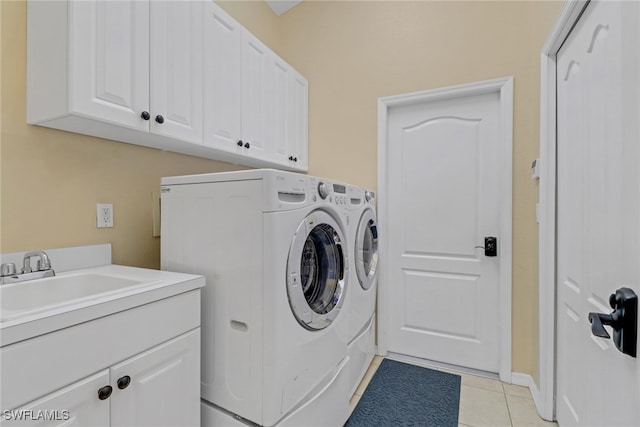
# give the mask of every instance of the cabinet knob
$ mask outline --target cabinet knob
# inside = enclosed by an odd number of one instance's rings
[[[119,389],[123,390],[127,388],[130,384],[131,380],[130,376],[127,375],[122,377],[117,380],[117,385]]]
[[[155,117],[155,121],[160,124],[164,123],[164,117],[162,115],[158,115]]]
[[[297,162],[298,158],[297,160],[297,157],[294,157],[293,160],[295,162]]]
[[[246,142],[244,145],[245,148],[249,149],[250,147],[250,143]]]
[[[241,140],[240,139],[237,143],[238,146],[241,147],[243,146],[243,141]]]
[[[101,400],[105,400],[111,396],[113,389],[111,386],[108,385],[103,387],[98,390],[98,398]]]
[[[293,161],[294,159],[294,157],[293,156],[289,156],[288,160]]]
[[[147,111],[143,111],[141,114],[141,118],[145,120],[149,120],[150,118],[150,113]]]

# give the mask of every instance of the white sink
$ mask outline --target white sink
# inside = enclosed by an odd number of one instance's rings
[[[150,283],[148,282],[104,274],[88,273],[79,273],[21,282],[0,286],[0,323],[24,316],[34,314],[86,300],[99,297],[120,291],[127,288]]]

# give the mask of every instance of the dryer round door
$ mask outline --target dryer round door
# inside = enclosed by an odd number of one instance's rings
[[[327,213],[323,211],[314,211],[302,221],[298,227],[289,251],[287,267],[287,289],[290,306],[297,321],[304,327],[311,330],[319,330],[328,327],[337,316],[344,301],[347,261],[344,235],[338,223]]]
[[[368,290],[374,282],[376,277],[378,258],[378,237],[377,226],[374,213],[371,209],[366,209],[360,219],[356,233],[355,252],[355,264],[357,276],[361,286],[364,290]]]

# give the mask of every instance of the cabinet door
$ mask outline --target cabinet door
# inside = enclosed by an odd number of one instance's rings
[[[242,77],[242,27],[219,7],[214,2],[205,4],[204,19],[205,34],[204,53],[204,144],[210,146],[228,151],[236,151],[240,149],[237,144],[242,138]]]
[[[97,427],[101,426],[108,427],[110,418],[110,403],[109,398],[101,401],[98,397],[98,391],[109,384],[109,371],[105,370],[45,396],[14,410],[4,411],[0,420],[0,424],[4,427],[15,426],[25,427],[36,426],[42,427],[47,426],[78,426]]]
[[[128,426],[200,426],[200,328],[153,348],[115,366],[110,369],[110,376],[114,391],[111,397],[111,427]],[[129,376],[129,384],[124,388],[120,389],[118,383],[125,384],[125,376]]]
[[[308,81],[297,72],[293,71],[291,73],[289,99],[288,121],[290,148],[294,161],[293,165],[298,169],[308,170]]]
[[[203,122],[202,117],[202,20],[202,12],[203,2],[186,0],[174,1],[150,1],[150,101],[151,109],[150,132],[194,143],[202,143]]]
[[[256,158],[267,158],[268,145],[267,128],[268,121],[267,117],[269,92],[268,87],[269,79],[268,70],[270,50],[246,30],[243,32],[242,51],[242,129],[242,138],[245,144],[249,143],[248,154]]]
[[[149,92],[149,3],[140,1],[108,1],[86,0],[88,1],[70,1],[70,16],[71,48],[70,53],[71,75],[68,81],[73,86],[69,90],[71,98],[71,110],[76,113],[119,125],[145,131],[149,130],[149,122],[141,118],[141,112],[148,110]]]
[[[273,54],[270,61],[270,89],[271,89],[269,114],[268,119],[268,129],[272,146],[272,153],[275,161],[284,165],[292,165],[292,161],[288,158],[293,158],[290,145],[290,141],[288,105],[290,96],[292,68],[285,62]]]

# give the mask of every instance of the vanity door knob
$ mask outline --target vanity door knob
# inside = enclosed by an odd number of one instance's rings
[[[293,160],[295,162],[299,161],[298,160],[297,157],[294,157]]]
[[[164,117],[162,115],[158,115],[155,117],[155,121],[160,124],[164,123]]]
[[[294,159],[294,157],[293,156],[289,156],[288,160],[293,161]]]
[[[244,145],[244,147],[248,149],[250,148],[250,145],[247,141]]]
[[[149,120],[150,118],[150,113],[147,111],[143,111],[141,114],[141,118],[145,120]]]
[[[243,141],[241,140],[240,139],[237,143],[238,146],[241,147],[243,146]]]
[[[101,400],[105,400],[111,396],[113,389],[111,386],[108,385],[103,387],[98,390],[98,398]]]
[[[117,384],[118,388],[122,390],[127,388],[130,384],[131,380],[130,376],[127,375],[122,377],[117,380]]]

